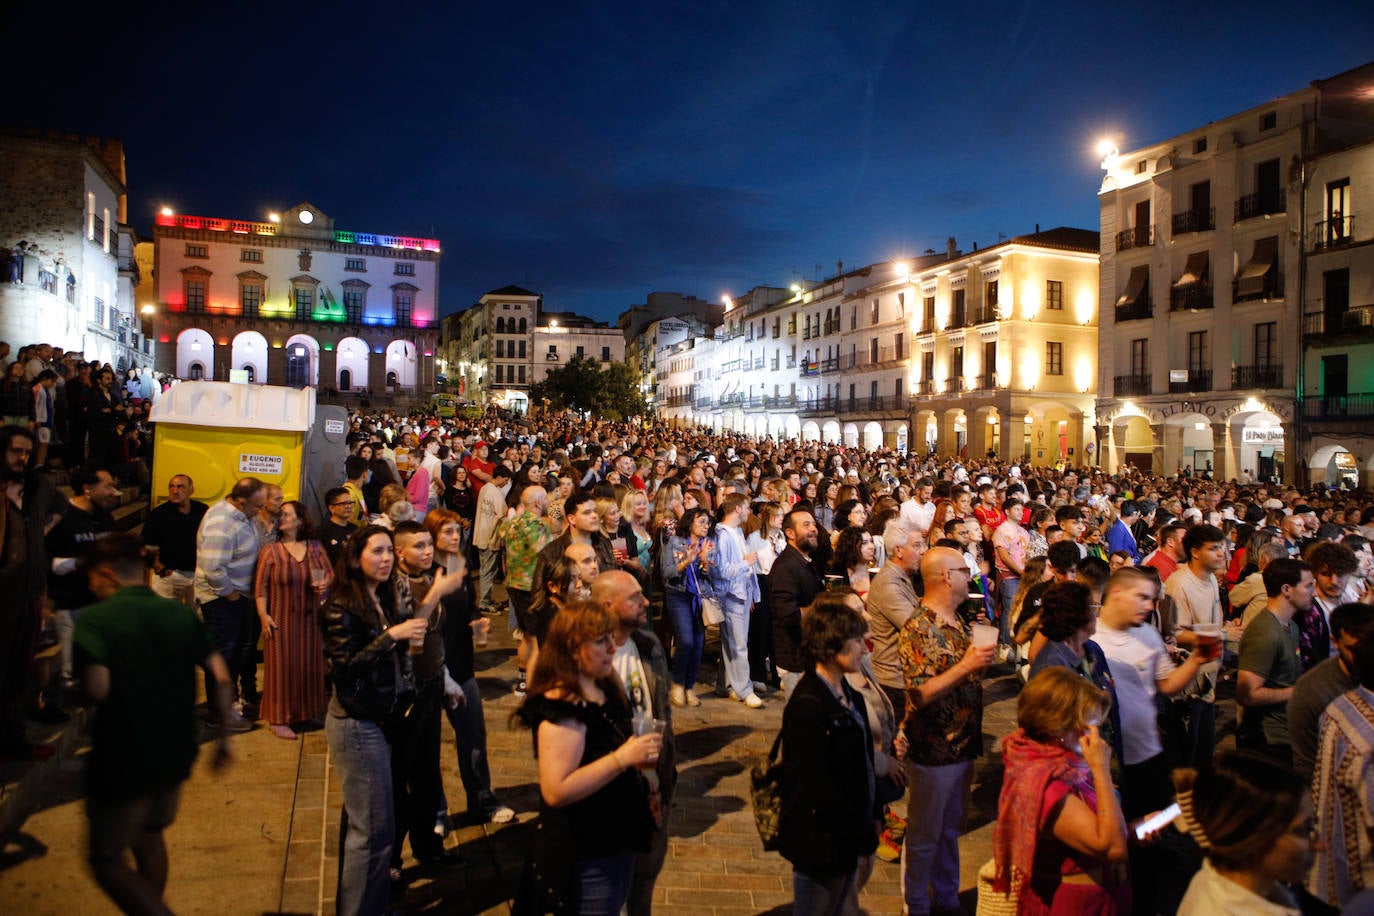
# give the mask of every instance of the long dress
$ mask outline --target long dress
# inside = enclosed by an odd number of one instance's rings
[[[298,562],[282,543],[271,543],[261,549],[256,571],[255,596],[266,598],[268,611],[278,626],[273,635],[264,634],[264,687],[260,708],[262,718],[270,724],[286,724],[322,718],[326,707],[325,668],[322,637],[317,616],[318,606],[317,594],[311,586],[310,567],[329,569],[329,562],[321,542],[311,540],[306,542],[306,553]]]

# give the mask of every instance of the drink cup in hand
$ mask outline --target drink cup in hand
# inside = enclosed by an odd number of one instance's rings
[[[1197,646],[1200,653],[1209,661],[1219,659],[1222,653],[1222,635],[1220,626],[1209,624],[1199,624],[1192,629],[1197,639]]]
[[[999,637],[998,627],[974,623],[972,627],[971,641],[974,647],[982,648],[996,645]]]
[[[488,643],[491,624],[491,619],[483,618],[473,622],[474,645],[478,647],[485,647]]]

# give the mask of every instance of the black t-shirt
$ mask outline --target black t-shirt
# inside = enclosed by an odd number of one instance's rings
[[[441,599],[444,610],[443,635],[445,654],[445,663],[453,680],[460,684],[475,677],[474,660],[475,651],[471,623],[473,619],[474,599],[471,574],[458,589]]]
[[[159,547],[159,561],[170,570],[193,571],[196,567],[196,538],[199,525],[208,509],[207,504],[191,499],[188,512],[183,513],[170,502],[163,502],[149,512],[142,530],[142,544]]]
[[[72,504],[46,537],[47,555],[52,558],[73,557],[80,559],[94,542],[111,534],[114,529],[113,519],[109,512],[93,507],[93,511],[87,512]],[[63,574],[49,573],[49,594],[55,608],[62,610],[76,610],[94,603],[95,597],[90,591],[85,571],[79,569]]]
[[[331,563],[337,563],[344,542],[352,532],[358,530],[356,526],[350,523],[340,525],[328,519],[317,528],[317,537],[324,547]]]

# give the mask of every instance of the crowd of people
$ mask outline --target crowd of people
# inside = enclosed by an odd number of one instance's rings
[[[900,862],[909,913],[959,913],[960,833],[983,740],[984,679],[1019,674],[1018,729],[1002,742],[1003,782],[986,892],[1022,913],[1317,913],[1367,905],[1374,878],[1371,825],[1374,746],[1374,501],[1368,494],[964,458],[954,459],[555,415],[514,419],[490,413],[474,421],[385,414],[352,417],[343,480],[318,482],[329,517],[318,521],[274,485],[246,477],[213,506],[195,500],[191,470],[177,474],[134,545],[108,524],[109,495],[117,481],[89,439],[65,499],[37,469],[40,434],[32,423],[5,426],[4,586],[19,597],[5,626],[3,750],[30,758],[45,752],[24,740],[23,717],[60,716],[74,697],[96,705],[96,723],[135,716],[147,684],[119,693],[141,656],[125,644],[142,637],[110,602],[181,609],[149,629],[177,626],[186,668],[204,667],[208,718],[227,758],[227,736],[262,722],[283,741],[322,726],[344,786],[339,913],[385,913],[405,837],[419,862],[457,864],[438,757],[443,718],[452,723],[468,816],[501,823],[515,816],[495,795],[474,661],[495,616],[505,616],[519,648],[515,724],[530,728],[541,797],[517,910],[647,914],[665,856],[676,773],[675,708],[734,702],[742,719],[783,703],[780,852],[793,866],[796,913],[852,913],[876,858]],[[159,782],[120,779],[143,749],[124,747],[94,728],[106,823],[129,823],[143,845],[172,819],[187,744],[177,744]],[[136,872],[110,849],[133,835],[92,831],[91,863],[105,890],[133,911],[160,897],[158,855],[134,845]],[[55,684],[33,683],[29,661],[47,619],[64,647]],[[174,721],[195,722],[186,680],[160,685]],[[1218,752],[1217,703],[1236,703],[1235,748]],[[708,627],[719,630],[719,664],[703,659]]]

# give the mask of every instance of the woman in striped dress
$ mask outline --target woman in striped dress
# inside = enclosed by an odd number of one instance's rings
[[[325,666],[321,632],[316,615],[319,603],[332,577],[324,546],[313,537],[313,527],[306,509],[299,501],[284,502],[278,522],[278,541],[266,545],[260,553],[256,570],[255,597],[263,632],[265,668],[261,715],[279,738],[294,740],[297,736],[291,724],[320,720],[326,707]]]

